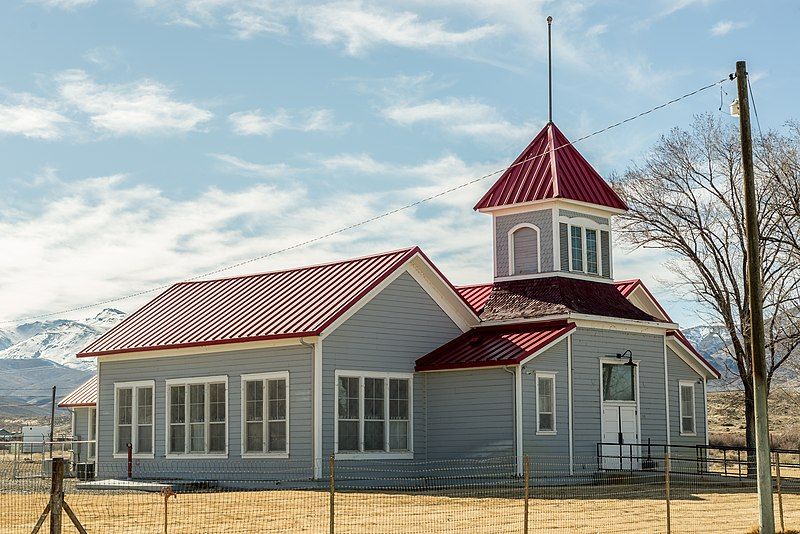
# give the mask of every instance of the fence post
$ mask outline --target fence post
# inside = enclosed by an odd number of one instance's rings
[[[168,534],[168,505],[169,497],[175,497],[176,499],[176,494],[173,490],[171,486],[166,486],[161,490],[161,494],[164,498],[164,534]]]
[[[781,528],[781,532],[785,532],[783,503],[782,499],[781,480],[780,454],[777,450],[775,453],[776,471],[776,479],[778,499],[779,511],[779,515]]]
[[[329,501],[329,530],[330,534],[334,534],[335,530],[334,511],[335,480],[334,469],[334,456],[332,453],[329,458],[329,490],[330,494]]]
[[[127,477],[129,480],[132,479],[132,444],[128,442],[127,447]]]
[[[63,483],[64,467],[62,458],[52,458],[51,496],[50,519],[50,534],[62,534]]]
[[[523,464],[524,470],[524,534],[528,534],[529,530],[529,491],[530,469],[530,459],[528,455],[525,455]]]
[[[667,452],[664,459],[664,471],[665,487],[666,509],[666,530],[667,534],[671,534],[671,513],[670,490],[670,454]]]

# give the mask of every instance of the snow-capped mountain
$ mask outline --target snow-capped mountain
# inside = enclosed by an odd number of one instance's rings
[[[113,309],[105,309],[93,317],[80,321],[62,319],[24,323],[11,330],[0,332],[0,359],[42,359],[70,368],[89,371],[94,369],[94,359],[77,359],[74,354],[122,320],[125,316],[124,312]]]
[[[730,343],[730,336],[726,328],[721,325],[701,325],[683,330],[685,336],[701,354],[705,358],[722,374],[722,380],[710,382],[710,387],[719,387],[724,388],[738,380],[735,362],[725,349]]]
[[[95,364],[94,358],[80,359],[75,357],[76,353],[125,318],[125,313],[114,309],[106,309],[94,316],[80,321],[62,319],[24,323],[12,328],[0,330],[0,419],[20,421],[49,415],[50,388],[56,385],[58,400],[87,380],[94,372]]]

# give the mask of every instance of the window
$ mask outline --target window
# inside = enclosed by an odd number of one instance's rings
[[[96,427],[97,423],[96,414],[96,408],[88,408],[88,423],[87,434],[89,442],[88,447],[88,459],[92,460],[95,459],[95,451]]]
[[[592,229],[585,229],[586,243],[586,252],[587,272],[591,274],[598,274],[597,230]]]
[[[227,456],[227,376],[187,379],[167,380],[168,414],[167,418],[168,446],[167,456],[182,455]]]
[[[600,230],[605,227],[587,219],[581,218],[573,221],[581,221],[580,225],[568,224],[569,231],[568,236],[569,242],[566,248],[562,243],[562,265],[566,258],[569,262],[569,270],[595,275],[601,275],[609,267],[603,268],[603,257],[600,234],[607,233]],[[568,226],[562,221],[562,239],[566,238],[563,230]]]
[[[412,458],[412,408],[411,403],[412,379],[410,374],[394,374],[343,372],[336,372],[336,393],[337,414],[336,429],[336,452],[366,457],[375,454],[385,457],[390,454],[399,457]]]
[[[267,455],[288,455],[288,386],[289,376],[288,372],[279,372],[242,376],[242,381],[244,424],[242,441],[243,445],[242,454],[250,456]]]
[[[603,401],[635,401],[635,365],[630,365],[611,363],[602,363],[602,375]]]
[[[114,429],[115,439],[114,456],[127,456],[127,445],[131,443],[133,455],[152,456],[154,444],[153,421],[153,397],[154,381],[144,381],[142,382],[115,383],[115,425]],[[94,434],[90,426],[90,435]],[[93,424],[90,417],[90,425]]]
[[[537,404],[536,408],[537,420],[537,434],[556,434],[555,405],[555,373],[550,373],[536,372],[536,394]]]
[[[575,271],[583,271],[583,251],[582,228],[575,226],[570,226],[571,238],[571,254],[572,258],[571,269]]]
[[[680,433],[683,435],[696,435],[695,416],[695,384],[691,381],[679,381],[680,426],[681,424]]]

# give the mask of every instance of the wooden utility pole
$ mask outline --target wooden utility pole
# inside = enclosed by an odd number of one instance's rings
[[[50,427],[49,439],[50,443],[49,447],[50,451],[50,456],[52,460],[53,453],[54,429],[55,404],[56,402],[56,386],[54,385],[52,388]]]
[[[753,159],[746,62],[739,60],[736,64],[736,77],[738,94],[740,129],[744,175],[744,192],[745,222],[747,245],[747,287],[749,295],[751,364],[753,380],[755,423],[757,478],[760,513],[760,534],[775,534],[775,527],[772,490],[771,462],[767,408],[767,391],[764,324],[763,315],[763,289],[761,275],[761,260]]]

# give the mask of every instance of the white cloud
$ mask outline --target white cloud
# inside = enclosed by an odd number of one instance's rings
[[[350,55],[359,55],[380,44],[390,44],[398,47],[419,49],[434,48],[447,48],[474,43],[497,34],[499,29],[493,25],[482,25],[462,31],[447,30],[443,21],[437,20],[428,21],[422,20],[418,14],[407,11],[395,11],[373,5],[367,7],[360,1],[330,3],[301,9],[300,18],[308,27],[309,32],[312,37],[326,44],[342,44]]]
[[[292,111],[280,108],[270,115],[266,115],[259,109],[234,113],[229,116],[234,132],[241,135],[264,135],[269,136],[280,130],[290,130],[306,132],[326,132],[343,130],[350,126],[346,123],[336,123],[333,112],[328,109],[316,109],[296,110]]]
[[[55,8],[67,10],[70,10],[82,7],[86,7],[95,4],[97,0],[27,0],[28,3],[39,4],[51,8]]]
[[[373,157],[367,154],[339,154],[322,160],[323,167],[329,170],[338,170],[351,171],[364,174],[380,174],[389,171],[392,167],[384,163],[376,161]]]
[[[165,284],[292,245],[369,218],[414,200],[427,191],[437,190],[478,171],[452,157],[416,166],[417,172],[430,172],[425,186],[399,187],[378,192],[348,192],[339,187],[321,192],[284,181],[279,187],[264,183],[233,190],[207,189],[190,198],[174,199],[156,187],[135,183],[132,177],[121,174],[73,181],[52,178],[41,184],[42,196],[31,205],[19,206],[13,212],[0,209],[0,250],[14,250],[14,254],[0,255],[0,320],[68,308]],[[457,192],[457,208],[451,195],[417,208],[403,211],[308,246],[233,270],[225,274],[252,272],[345,258],[419,243],[456,284],[490,279],[491,238],[490,219],[468,209],[487,184],[480,184]],[[112,304],[129,312],[152,296]]]
[[[204,123],[212,118],[212,113],[193,104],[174,100],[170,89],[156,81],[147,79],[127,84],[101,84],[96,82],[81,70],[68,70],[56,76],[59,96],[63,103],[72,107],[82,113],[88,114],[90,122],[95,129],[117,135],[184,132],[198,129]]]
[[[712,27],[710,31],[713,36],[723,36],[734,30],[745,28],[749,24],[742,22],[736,22],[728,20],[723,20],[718,22]]]
[[[260,164],[247,161],[232,155],[215,153],[209,155],[224,165],[226,170],[240,174],[265,178],[283,178],[295,173],[295,170],[288,165],[283,163],[269,164]]]
[[[392,105],[382,111],[383,116],[400,125],[409,126],[419,123],[433,124],[450,133],[490,140],[495,139],[523,139],[535,135],[535,127],[532,123],[514,124],[503,118],[494,107],[484,104],[474,99],[449,98],[444,100],[432,100],[419,103],[409,103]]]
[[[608,30],[608,26],[605,24],[595,24],[587,29],[585,33],[587,37],[596,37],[600,35],[605,34]]]
[[[15,95],[12,102],[5,103],[0,102],[0,134],[20,135],[31,138],[49,140],[61,138],[63,132],[62,127],[70,120],[59,112],[54,104],[28,95]]]
[[[288,28],[283,24],[275,20],[271,20],[264,15],[250,11],[242,10],[237,10],[225,17],[234,30],[235,34],[239,39],[246,40],[258,35],[266,33],[277,34],[284,34],[288,32]]]

